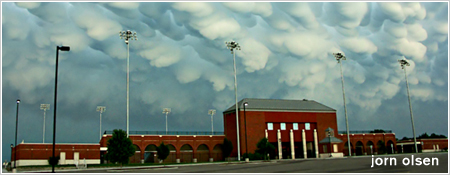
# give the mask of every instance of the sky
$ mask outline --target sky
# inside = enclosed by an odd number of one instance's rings
[[[138,40],[130,40],[130,131],[165,131],[165,116],[162,112],[163,108],[172,108],[168,120],[168,131],[211,131],[211,120],[207,110],[215,108],[214,131],[223,131],[223,111],[235,104],[233,56],[225,46],[225,41],[236,41],[242,47],[236,54],[238,100],[248,98],[314,100],[337,110],[338,131],[345,131],[345,120],[340,68],[332,53],[342,52],[348,59],[342,62],[349,126],[350,130],[370,130],[377,129],[392,130],[400,140],[403,136],[412,137],[412,131],[407,92],[404,73],[397,60],[408,59],[410,66],[406,67],[417,136],[425,132],[448,135],[448,2],[227,2],[16,2],[2,2],[2,56],[1,60],[2,98],[1,112],[2,130],[2,160],[10,160],[10,144],[14,143],[16,108],[16,99],[20,99],[19,116],[18,143],[42,143],[44,110],[40,110],[40,104],[50,104],[50,109],[46,113],[45,143],[52,143],[56,46],[70,46],[70,52],[59,52],[59,60],[56,143],[99,143],[100,121],[96,106],[105,106],[106,110],[102,115],[102,130],[126,129],[126,71],[127,45],[119,36],[119,31],[130,30],[137,33]]]

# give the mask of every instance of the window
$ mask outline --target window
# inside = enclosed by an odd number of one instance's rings
[[[280,123],[280,126],[281,130],[286,130],[286,124],[284,123]]]
[[[338,152],[338,145],[337,144],[333,144],[333,149],[335,153]]]
[[[293,130],[298,130],[298,123],[293,123]]]
[[[267,129],[269,130],[273,130],[273,123],[267,123]]]
[[[310,130],[310,123],[305,123],[305,130]]]

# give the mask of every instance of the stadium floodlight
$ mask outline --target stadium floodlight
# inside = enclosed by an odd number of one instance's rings
[[[405,66],[410,66],[409,62],[407,60],[403,59],[402,60],[398,60],[399,64],[400,62],[401,67],[404,71],[406,83],[407,89],[408,98],[410,114],[412,126],[414,142],[415,150],[416,153],[418,153],[417,143],[416,139],[415,128],[413,116],[411,100],[410,98],[409,85]]]
[[[171,108],[164,108],[163,110],[163,114],[167,114],[165,115],[166,123],[166,136],[168,134],[168,130],[167,119],[167,115],[171,112]]]
[[[129,30],[125,31],[119,31],[119,33],[120,39],[124,39],[127,46],[127,81],[126,85],[127,95],[127,115],[126,113],[127,121],[127,137],[129,137],[129,40],[137,40],[136,32],[134,32],[134,33]]]
[[[50,104],[41,104],[40,107],[41,110],[44,110],[43,126],[43,143],[45,143],[45,126],[46,110],[48,110],[50,108]]]
[[[231,53],[232,54],[233,54],[234,73],[235,88],[235,104],[236,120],[237,138],[237,145],[238,161],[240,161],[240,150],[239,131],[239,116],[238,112],[237,93],[237,84],[236,71],[236,67],[235,54],[234,50],[241,50],[239,45],[237,42],[233,41],[229,42],[225,42],[227,49],[230,49]]]
[[[345,118],[346,124],[347,136],[348,148],[349,156],[351,156],[351,147],[349,134],[350,135],[349,131],[348,120],[347,114],[346,101],[345,95],[344,82],[342,67],[342,60],[346,60],[346,57],[341,53],[333,53],[334,56],[340,65],[341,81],[342,85],[343,99],[344,104]]]
[[[216,110],[214,109],[210,109],[208,112],[209,115],[211,115],[211,120],[212,130],[211,134],[213,134],[214,130],[213,132],[213,116],[216,112]]]
[[[100,141],[102,137],[102,131],[101,127],[102,121],[101,123],[102,113],[105,112],[106,108],[105,106],[97,106],[97,107],[96,111],[99,112],[100,112]]]

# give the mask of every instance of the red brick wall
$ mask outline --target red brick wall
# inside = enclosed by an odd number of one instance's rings
[[[390,147],[390,143],[393,143],[394,147],[394,151],[397,151],[396,144],[397,144],[396,140],[395,135],[394,133],[369,133],[365,134],[350,134],[350,137],[352,149],[352,153],[353,153],[357,143],[358,142],[360,141],[363,145],[363,151],[367,153],[368,155],[370,154],[369,149],[370,151],[370,146],[369,148],[368,144],[370,140],[373,144],[373,151],[376,152],[378,148],[377,143],[380,141],[384,142],[386,147]],[[348,150],[344,148],[347,141],[347,135],[345,134],[335,134],[335,137],[341,139],[343,142],[338,145],[339,149],[345,154],[343,155],[348,155]]]
[[[417,141],[423,142],[422,149],[433,149],[433,145],[439,145],[439,149],[441,150],[447,148],[448,150],[448,139],[417,139]]]
[[[94,144],[55,144],[55,156],[59,156],[61,151],[66,153],[66,159],[73,159],[74,152],[79,152],[79,159],[100,159],[100,145]],[[14,152],[17,148],[17,155],[16,159],[19,160],[42,159],[46,160],[53,155],[53,148],[52,144],[26,144],[21,144],[17,145],[17,147],[13,149],[13,153],[11,155],[12,161],[14,158]]]

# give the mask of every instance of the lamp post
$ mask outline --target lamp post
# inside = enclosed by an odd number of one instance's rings
[[[15,138],[15,145],[14,147],[18,146],[17,145],[17,140],[18,124],[18,117],[19,109],[20,99],[17,99],[16,102],[17,109],[16,110],[16,123]],[[14,170],[16,167],[16,154],[17,150],[15,150],[14,153]]]
[[[248,104],[248,102],[244,102],[244,120],[245,134],[245,138],[246,152],[246,153],[248,157],[248,152],[247,139],[247,135],[246,120],[246,107]]]
[[[341,80],[342,84],[343,98],[344,105],[345,117],[346,124],[347,136],[348,146],[349,156],[351,156],[351,149],[350,142],[348,121],[346,105],[345,91],[344,86],[344,81],[342,67],[342,60],[346,60],[346,57],[341,53],[333,53],[333,54],[340,65]]]
[[[56,119],[57,101],[57,83],[58,77],[57,79],[58,73],[58,62],[59,50],[64,51],[70,51],[70,47],[68,46],[56,46],[56,61],[55,78],[55,83],[54,100],[54,113],[53,130],[53,149],[52,153],[53,159],[55,156],[55,144],[56,126]],[[52,173],[56,172],[54,170],[55,166],[53,163],[52,168]]]
[[[12,166],[12,164],[13,158],[12,160],[13,155],[12,157],[13,147],[14,147],[13,144],[10,145],[11,149],[11,165],[9,166]],[[14,159],[15,159],[15,158],[14,157]]]
[[[163,110],[163,114],[167,114],[165,115],[166,123],[166,136],[168,132],[167,118],[167,115],[171,112],[171,108],[164,108]]]
[[[40,107],[41,110],[44,110],[44,114],[43,125],[43,143],[45,143],[45,126],[46,110],[48,110],[50,108],[50,104],[41,104]]]
[[[101,123],[102,113],[105,112],[106,108],[105,106],[97,106],[97,107],[96,111],[99,112],[100,112],[100,141],[102,137],[102,131],[101,127],[102,121]]]
[[[412,108],[411,102],[409,89],[409,85],[407,76],[405,66],[410,66],[410,65],[407,60],[403,59],[404,60],[398,60],[399,64],[400,62],[401,67],[404,71],[406,83],[408,98],[410,114],[412,126],[414,142],[415,150],[416,153],[418,153],[417,145],[416,140],[415,128],[414,123]]]
[[[127,46],[127,83],[126,87],[127,91],[127,127],[127,139],[129,136],[129,39],[134,40],[132,39],[137,40],[136,33],[136,32],[133,33],[129,30],[125,31],[119,31],[120,39],[125,39],[125,42]]]
[[[330,151],[329,157],[332,157],[332,150],[331,137],[331,131],[330,129],[327,133],[329,139]]]
[[[237,84],[236,71],[236,67],[235,54],[234,49],[239,50],[240,50],[240,47],[238,43],[234,41],[230,41],[232,42],[225,42],[227,49],[231,49],[230,50],[233,55],[234,73],[234,77],[235,85],[234,90],[235,88],[235,104],[236,120],[237,138],[237,145],[238,161],[240,161],[240,150],[239,131],[239,116],[238,112],[237,93]]]
[[[213,135],[213,131],[214,133],[213,128],[213,116],[216,112],[216,110],[214,109],[210,109],[208,112],[209,115],[211,115],[211,122],[212,130],[211,135]]]

